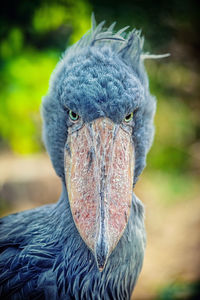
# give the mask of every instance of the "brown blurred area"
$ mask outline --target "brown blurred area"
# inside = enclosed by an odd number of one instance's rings
[[[0,154],[0,187],[1,209],[1,216],[3,216],[11,213],[15,213],[23,210],[35,208],[35,207],[46,204],[55,202],[58,200],[61,190],[61,183],[55,172],[47,155],[48,154],[39,154],[27,156],[23,156],[8,154]]]

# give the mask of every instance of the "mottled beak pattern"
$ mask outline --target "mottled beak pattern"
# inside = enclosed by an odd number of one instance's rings
[[[80,129],[74,130],[70,127],[69,128],[67,143],[67,149],[65,152],[65,175],[68,194],[72,215],[76,226],[82,238],[86,244],[92,251],[96,259],[99,270],[102,271],[110,254],[116,246],[124,231],[128,222],[132,198],[132,190],[134,166],[134,149],[130,133],[124,129],[121,125],[113,123],[109,118],[99,118],[90,123],[84,124]]]

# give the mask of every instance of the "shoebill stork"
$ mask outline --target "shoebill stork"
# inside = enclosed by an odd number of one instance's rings
[[[0,239],[0,291],[1,299],[107,299],[129,299],[142,267],[145,245],[145,232],[143,220],[144,210],[142,204],[133,191],[134,186],[145,165],[146,155],[151,145],[154,131],[153,122],[155,107],[155,100],[149,92],[148,79],[143,63],[144,58],[152,57],[142,53],[143,40],[137,30],[126,33],[127,27],[115,33],[113,30],[114,24],[105,30],[103,22],[96,27],[94,17],[91,31],[85,35],[74,45],[67,50],[58,64],[51,78],[49,91],[42,104],[43,125],[43,138],[55,170],[62,182],[62,193],[57,203],[7,216],[1,220]]]

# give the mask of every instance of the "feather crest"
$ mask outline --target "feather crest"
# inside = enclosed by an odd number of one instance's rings
[[[91,20],[92,25],[91,30],[86,33],[78,42],[67,50],[64,55],[69,54],[76,52],[76,53],[85,47],[100,46],[109,45],[114,52],[121,56],[123,60],[127,61],[134,69],[137,69],[140,61],[144,61],[146,59],[158,59],[168,57],[170,54],[155,55],[147,53],[143,53],[144,38],[141,35],[141,30],[134,29],[127,33],[128,26],[125,27],[116,32],[115,33],[114,29],[116,22],[112,23],[108,28],[104,27],[105,21],[103,21],[97,25],[95,18],[94,13],[92,13]]]

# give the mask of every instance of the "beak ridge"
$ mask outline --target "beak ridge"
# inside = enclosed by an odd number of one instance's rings
[[[134,148],[131,141],[130,135],[117,125],[107,118],[100,118],[95,120],[90,124],[86,124],[79,130],[68,135],[68,143],[70,151],[65,152],[65,172],[68,195],[73,218],[76,226],[81,236],[87,245],[94,253],[99,271],[103,271],[109,256],[117,244],[123,233],[129,219],[132,196],[132,187],[134,164]]]

